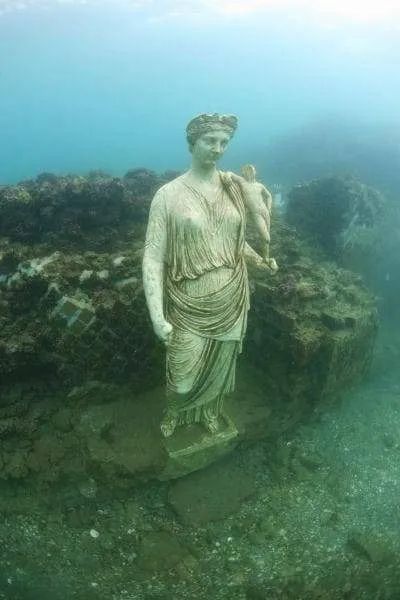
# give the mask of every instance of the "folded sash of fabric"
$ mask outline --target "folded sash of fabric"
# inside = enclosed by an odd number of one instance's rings
[[[223,335],[233,328],[238,321],[243,318],[249,307],[249,294],[246,267],[241,257],[232,273],[232,277],[220,289],[201,296],[195,297],[190,296],[180,289],[178,284],[167,278],[167,293],[168,297],[167,320],[174,326],[191,332],[204,337],[210,337]]]

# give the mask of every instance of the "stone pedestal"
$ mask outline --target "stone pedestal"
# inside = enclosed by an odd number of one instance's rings
[[[196,424],[185,428],[178,428],[171,437],[165,440],[165,448],[167,452],[167,460],[165,468],[157,478],[161,480],[167,480],[177,478],[203,468],[228,453],[237,445],[239,433],[233,421],[226,415],[220,418],[220,430],[216,433],[210,434],[201,426]]]

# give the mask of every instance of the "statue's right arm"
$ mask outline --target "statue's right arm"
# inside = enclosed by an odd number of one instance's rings
[[[167,225],[165,201],[163,193],[159,190],[154,197],[151,204],[146,235],[142,269],[143,273],[143,285],[147,304],[155,332],[164,342],[167,342],[167,338],[172,328],[165,319],[163,309],[164,281],[164,274],[166,257],[167,239]]]

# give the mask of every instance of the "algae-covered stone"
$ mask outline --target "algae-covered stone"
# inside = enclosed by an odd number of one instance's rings
[[[156,531],[145,534],[139,548],[138,566],[140,570],[153,572],[162,571],[166,571],[177,567],[179,563],[190,557],[190,553],[181,543],[176,536],[168,532],[162,531]]]
[[[53,315],[63,321],[68,329],[76,333],[81,333],[93,323],[95,319],[95,313],[91,304],[82,300],[65,296],[60,299],[53,312]]]
[[[229,459],[217,463],[201,471],[191,474],[171,485],[169,496],[169,501],[182,522],[189,525],[199,526],[212,521],[217,521],[239,510],[243,502],[255,492],[255,483],[252,477],[236,465]]]
[[[72,421],[72,413],[71,409],[63,408],[56,413],[53,418],[52,421],[55,427],[59,430],[63,432],[67,432],[71,430],[73,426]]]
[[[161,394],[153,392],[141,395],[111,398],[109,402],[90,406],[82,410],[78,431],[83,442],[86,446],[92,465],[101,470],[104,476],[113,479],[117,484],[120,478],[146,475],[153,475],[160,471],[165,463],[165,451],[162,444],[161,432],[158,425],[161,413]]]
[[[349,534],[348,541],[349,546],[360,555],[368,559],[373,563],[384,565],[397,561],[397,554],[390,540],[386,539],[385,536],[370,532],[353,531]]]
[[[291,235],[286,225],[278,223],[275,235],[277,247],[273,252],[277,256],[282,255],[283,266],[272,280],[258,276],[254,277],[252,307],[249,315],[247,355],[253,365],[262,369],[265,375],[265,387],[274,389],[274,393],[286,398],[301,408],[300,413],[327,396],[339,392],[362,377],[370,365],[378,322],[375,301],[372,295],[362,284],[358,275],[340,268],[333,262],[319,262],[316,252],[303,241]],[[297,258],[291,258],[290,253]]]
[[[350,177],[340,177],[336,176],[314,180],[294,187],[289,194],[287,209],[287,215],[289,222],[299,230],[308,235],[334,256],[339,254],[358,244],[375,245],[376,226],[381,221],[384,209],[384,199],[378,191]]]

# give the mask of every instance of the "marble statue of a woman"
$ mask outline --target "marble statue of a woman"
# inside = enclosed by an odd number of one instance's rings
[[[161,426],[164,437],[171,436],[177,426],[201,423],[211,434],[218,431],[224,397],[234,389],[236,359],[241,350],[246,328],[249,294],[248,279],[245,259],[249,259],[273,272],[277,269],[274,259],[259,256],[245,241],[246,213],[258,223],[265,212],[265,205],[261,198],[259,186],[251,176],[245,177],[217,170],[216,163],[223,154],[237,126],[237,119],[234,115],[202,114],[191,120],[187,127],[187,139],[192,157],[192,164],[189,170],[159,189],[152,200],[147,230],[143,262],[143,282],[146,299],[155,333],[166,344],[167,407]]]

